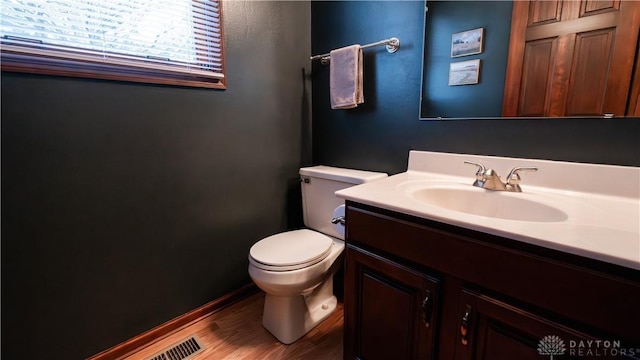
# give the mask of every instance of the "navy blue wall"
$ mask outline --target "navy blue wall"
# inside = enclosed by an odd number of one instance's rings
[[[305,82],[302,69],[309,66],[310,40],[310,4],[303,2],[228,1],[224,5],[228,90],[224,91],[6,73],[2,72],[2,292],[2,359],[82,359],[106,349],[250,283],[247,256],[250,246],[262,237],[301,225],[301,216],[298,168],[309,161],[309,84]]]
[[[418,1],[313,1],[312,6],[312,48],[314,54],[326,53],[332,49],[356,43],[363,44],[394,36],[401,40],[402,47],[396,54],[387,54],[383,48],[365,50],[364,105],[348,110],[331,110],[328,95],[328,67],[313,63],[313,163],[383,171],[397,173],[406,170],[407,155],[410,149],[599,163],[640,166],[640,121],[636,119],[547,119],[527,120],[479,119],[440,121],[419,121],[419,113],[423,40],[424,2]],[[479,9],[476,15],[490,17],[488,10]],[[428,16],[432,19],[438,16],[434,9]],[[449,42],[451,34],[446,33],[446,37]]]

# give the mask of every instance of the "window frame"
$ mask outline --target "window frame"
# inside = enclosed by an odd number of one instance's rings
[[[64,59],[42,55],[28,54],[9,51],[2,47],[0,53],[0,67],[2,71],[24,73],[96,79],[179,86],[219,89],[223,90],[227,88],[226,83],[226,76],[224,41],[224,34],[222,0],[211,0],[218,2],[219,18],[220,45],[222,69],[220,73],[222,77],[216,78],[145,68],[122,65],[99,63],[76,59]]]

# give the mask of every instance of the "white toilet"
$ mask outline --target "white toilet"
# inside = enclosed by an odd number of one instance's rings
[[[281,342],[287,344],[293,343],[329,316],[336,309],[337,301],[333,293],[333,275],[342,262],[338,260],[344,249],[344,220],[344,201],[333,194],[337,190],[386,177],[388,174],[323,166],[300,168],[303,204],[304,222],[308,229],[295,230],[273,235],[259,241],[251,247],[249,257],[249,275],[259,288],[266,292],[263,314],[263,326]]]

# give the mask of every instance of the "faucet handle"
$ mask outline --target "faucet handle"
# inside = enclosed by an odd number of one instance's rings
[[[521,179],[518,173],[521,171],[536,171],[539,169],[536,167],[514,167],[510,172],[507,177],[506,181],[507,189],[508,191],[521,192],[521,189],[519,184]]]
[[[473,185],[476,186],[482,187],[484,183],[486,168],[483,164],[469,161],[464,161],[465,165],[466,164],[474,165],[478,167],[478,171],[476,173],[476,180]]]
[[[486,168],[483,164],[469,161],[464,161],[465,165],[466,164],[474,165],[478,167],[477,175],[479,176],[483,174],[486,170]]]

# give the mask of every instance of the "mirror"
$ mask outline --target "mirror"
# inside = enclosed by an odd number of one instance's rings
[[[427,0],[426,5],[428,10],[425,14],[425,32],[423,58],[420,115],[420,120],[435,120],[481,118],[501,118],[503,111],[503,104],[509,47],[512,14],[514,10],[514,1],[435,1]],[[460,55],[456,50],[461,38],[468,30],[482,29],[481,48],[467,51],[467,55]],[[540,2],[545,9],[536,9],[536,16],[560,16],[562,9],[561,1]],[[457,68],[471,68],[471,81],[449,84],[453,76],[458,75]],[[638,98],[640,70],[637,70],[635,79],[626,96],[630,99]],[[633,113],[631,101],[627,106],[625,97],[625,111],[637,116],[639,104]],[[525,113],[519,116],[510,116],[507,118],[541,118],[541,115],[529,115]],[[544,79],[548,76],[546,72],[529,79],[543,79],[540,86],[545,87]],[[609,9],[598,8],[593,12],[597,15],[613,12]],[[562,85],[568,88],[574,85],[573,92],[580,82],[577,77],[568,85]],[[518,13],[529,17],[529,4]],[[600,118],[604,116],[582,115],[574,115],[583,118]],[[589,11],[588,4],[584,0],[582,12]],[[626,78],[631,82],[631,68]],[[592,54],[575,59],[587,58],[592,59]],[[523,105],[516,103],[519,112]],[[530,86],[535,86],[534,81],[529,80]],[[473,79],[475,69],[478,80]],[[581,65],[579,59],[573,66]],[[566,98],[574,94],[568,91]],[[637,11],[637,9],[628,9],[624,11]],[[599,70],[604,67],[598,62]],[[632,51],[631,58],[638,51]],[[637,22],[634,28],[637,34]],[[570,6],[565,4],[566,10]]]

